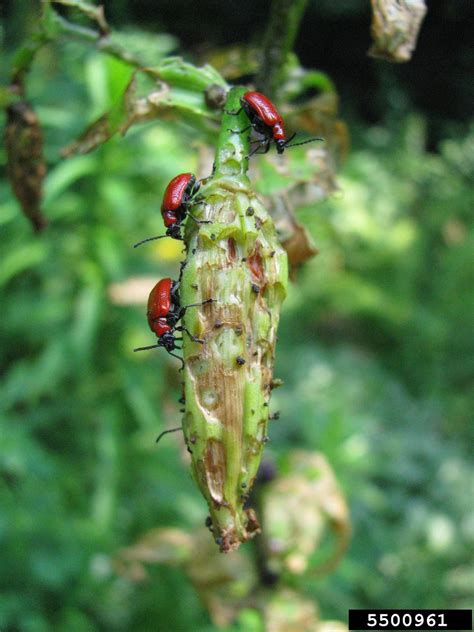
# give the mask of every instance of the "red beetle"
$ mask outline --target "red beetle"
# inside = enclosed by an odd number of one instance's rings
[[[237,114],[244,110],[250,120],[250,124],[248,127],[238,131],[238,133],[242,133],[251,128],[265,137],[262,140],[252,141],[258,143],[257,147],[249,154],[249,157],[258,151],[261,146],[265,146],[264,151],[259,153],[268,153],[272,141],[274,141],[279,154],[282,154],[286,148],[292,147],[323,139],[318,137],[290,145],[291,140],[296,136],[296,132],[287,140],[283,119],[274,105],[266,96],[261,93],[253,91],[249,91],[244,94],[240,100],[241,108],[232,114]]]
[[[199,220],[189,213],[189,208],[199,189],[201,184],[192,173],[184,173],[176,176],[170,181],[165,191],[161,207],[161,212],[164,224],[167,229],[165,235],[144,239],[133,246],[136,247],[146,242],[170,236],[175,239],[181,240],[181,227],[182,223],[187,216],[191,217],[196,223],[211,223],[204,220]]]
[[[134,351],[146,350],[159,347],[164,347],[169,354],[179,359],[184,364],[183,360],[172,352],[176,349],[180,349],[175,342],[182,340],[174,335],[175,331],[186,332],[193,341],[203,343],[203,341],[197,338],[190,333],[185,326],[177,326],[178,321],[183,317],[187,309],[191,307],[199,306],[213,302],[213,299],[209,299],[201,303],[192,304],[185,306],[181,306],[179,296],[179,281],[174,281],[168,277],[159,281],[152,289],[149,296],[147,306],[147,318],[150,329],[156,334],[158,340],[155,345],[134,349]]]

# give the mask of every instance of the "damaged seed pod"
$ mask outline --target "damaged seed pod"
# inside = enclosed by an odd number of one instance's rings
[[[188,256],[181,283],[181,299],[184,304],[199,303],[212,298],[213,302],[186,312],[185,325],[193,335],[205,342],[199,345],[184,334],[184,373],[186,409],[183,420],[183,428],[188,444],[191,436],[195,437],[191,457],[193,475],[209,506],[213,535],[222,552],[232,551],[260,530],[255,512],[243,505],[254,481],[267,437],[268,405],[280,308],[286,293],[287,281],[287,256],[278,241],[272,220],[253,191],[247,175],[249,144],[248,135],[231,132],[246,127],[245,115],[224,114],[213,176],[202,189],[201,203],[192,210],[200,219],[211,220],[211,224],[188,223],[185,238]],[[234,88],[228,95],[226,111],[237,111],[243,88]],[[247,214],[250,207],[255,211],[252,215]]]

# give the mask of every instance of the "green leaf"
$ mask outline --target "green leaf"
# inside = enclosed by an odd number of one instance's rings
[[[60,163],[48,173],[45,182],[44,206],[52,203],[70,187],[74,182],[87,175],[94,173],[97,167],[97,161],[95,157],[91,156],[78,156],[70,160]]]
[[[5,255],[2,259],[2,265],[0,269],[0,287],[6,284],[17,275],[24,271],[38,266],[46,258],[47,248],[45,242],[33,242],[19,247]]]

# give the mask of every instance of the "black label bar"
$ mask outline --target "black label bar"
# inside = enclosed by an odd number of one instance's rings
[[[348,624],[349,630],[364,631],[403,630],[407,631],[418,630],[434,630],[455,631],[472,630],[472,610],[464,609],[440,610],[404,610],[400,609],[388,610],[353,610],[349,610]]]

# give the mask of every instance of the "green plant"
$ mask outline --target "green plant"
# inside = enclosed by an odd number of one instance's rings
[[[37,137],[41,134],[38,118],[26,100],[25,79],[36,56],[47,45],[65,36],[93,45],[113,58],[110,107],[88,126],[78,139],[63,150],[64,157],[91,152],[120,132],[124,134],[137,123],[166,117],[193,125],[207,138],[216,137],[218,120],[222,118],[212,176],[208,178],[200,196],[210,225],[187,226],[185,238],[187,257],[181,287],[182,300],[187,304],[203,301],[204,291],[214,299],[213,304],[186,314],[186,327],[203,340],[202,347],[186,335],[183,339],[185,394],[183,428],[192,463],[194,476],[208,503],[214,536],[222,551],[229,552],[260,530],[254,511],[244,508],[256,476],[267,434],[276,334],[281,303],[286,293],[288,269],[286,252],[279,242],[272,217],[274,201],[268,201],[268,210],[257,198],[248,175],[249,136],[232,132],[233,127],[246,128],[246,113],[236,116],[220,113],[239,109],[239,101],[245,90],[240,88],[230,89],[224,78],[210,66],[199,68],[178,58],[165,58],[152,67],[114,40],[101,10],[82,2],[69,0],[56,3],[78,10],[81,15],[96,22],[98,32],[60,17],[50,1],[44,4],[42,16],[34,36],[21,47],[13,57],[8,107],[7,144],[11,181],[25,211],[38,230],[44,227],[45,221],[40,211],[44,165]],[[287,67],[286,63],[305,2],[296,10],[289,4],[277,5],[270,26],[278,31],[282,62],[276,65],[273,93],[279,84],[284,92],[287,76],[294,97],[303,90],[308,76],[298,71],[295,59]],[[284,186],[290,189],[298,184],[304,153],[285,176]],[[275,193],[279,187],[279,175],[272,161],[268,161],[267,187]],[[146,96],[140,96],[139,80],[153,88]],[[297,225],[288,211],[286,221],[290,226],[289,241]],[[301,228],[293,252],[308,239]],[[27,181],[32,181],[28,198],[22,194]],[[310,182],[314,177],[306,164],[306,179]],[[326,91],[334,89],[326,81]],[[35,177],[25,178],[32,171]]]

